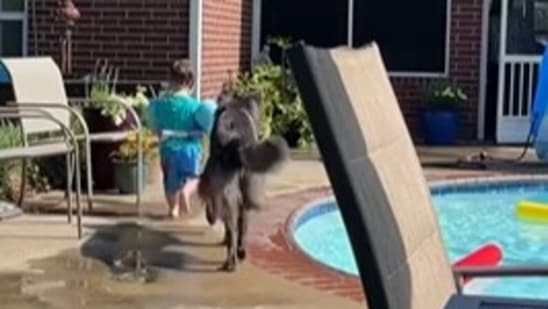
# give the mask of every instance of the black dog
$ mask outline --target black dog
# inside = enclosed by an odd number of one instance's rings
[[[227,258],[221,269],[228,271],[236,270],[237,259],[244,260],[246,256],[246,239],[250,210],[262,208],[264,201],[264,175],[275,170],[289,159],[289,149],[284,139],[277,137],[273,137],[263,141],[259,141],[258,126],[260,122],[260,99],[257,95],[239,96],[229,93],[222,93],[218,100],[218,107],[212,132],[210,136],[210,154],[203,173],[200,177],[198,193],[206,205],[206,214],[208,222],[212,225],[219,219],[223,221],[225,228],[225,236],[224,243],[227,248]]]

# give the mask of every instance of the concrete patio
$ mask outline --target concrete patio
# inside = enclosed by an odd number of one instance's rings
[[[96,196],[97,206],[95,213],[84,217],[86,238],[77,242],[75,226],[67,225],[61,202],[63,196],[54,192],[29,202],[31,213],[0,223],[0,296],[3,300],[2,308],[248,308],[363,308],[363,296],[353,280],[336,274],[320,274],[305,261],[297,257],[285,257],[277,252],[290,249],[279,234],[290,213],[308,201],[330,194],[329,185],[322,163],[313,155],[299,155],[280,173],[269,178],[269,202],[266,211],[253,215],[250,243],[250,258],[234,273],[229,274],[216,271],[224,256],[224,249],[218,245],[223,228],[216,226],[212,229],[207,226],[202,212],[197,206],[187,218],[176,221],[164,220],[165,207],[160,183],[151,184],[144,197],[145,227],[144,254],[152,264],[161,268],[158,279],[148,284],[118,282],[113,280],[104,259],[127,245],[128,231],[124,222],[132,222],[135,211],[131,197],[102,195]],[[418,151],[425,166],[425,173],[428,179],[468,177],[505,173],[542,173],[547,171],[535,161],[533,153],[529,152],[524,163],[517,165],[502,165],[484,170],[450,165],[458,158],[484,149],[492,156],[510,158],[518,156],[521,149],[509,147],[463,147],[441,148],[419,147]]]

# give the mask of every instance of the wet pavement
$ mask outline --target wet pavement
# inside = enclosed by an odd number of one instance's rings
[[[95,209],[91,214],[87,213],[84,221],[86,237],[81,241],[77,241],[75,227],[67,224],[60,192],[49,194],[28,202],[27,214],[0,223],[0,309],[50,308],[69,309],[84,308],[329,308],[365,308],[363,303],[291,280],[276,275],[257,264],[245,261],[234,274],[217,271],[224,258],[224,248],[220,246],[222,230],[218,225],[210,229],[199,206],[195,206],[193,213],[184,219],[173,221],[162,218],[166,212],[160,183],[150,183],[143,203],[146,216],[141,242],[136,242],[136,235],[139,230],[134,223],[135,207],[131,196],[109,195],[97,195]],[[281,173],[270,178],[268,195],[271,199],[282,194],[290,197],[312,188],[328,187],[329,183],[321,162],[312,158],[294,161]],[[478,176],[488,174],[499,174],[501,170],[460,169],[450,164],[458,157],[481,150],[476,147],[459,147],[454,149],[440,148],[419,148],[423,162],[433,165],[426,168],[426,174],[430,179]],[[121,280],[115,262],[125,257],[128,252],[137,249],[141,250],[144,261],[153,275],[149,282]],[[266,218],[258,214],[252,223],[257,239],[270,237],[269,232],[279,232],[284,221],[296,206],[283,207],[270,202]],[[520,149],[493,148],[494,153],[512,158]],[[272,255],[272,261],[281,260],[281,256]],[[524,170],[508,168],[505,173]],[[529,172],[543,172],[533,167]]]
[[[1,308],[57,308],[61,309],[80,308],[267,308],[359,308],[359,305],[343,299],[325,296],[320,293],[271,276],[248,264],[242,264],[237,273],[223,273],[216,269],[221,265],[224,250],[219,246],[219,240],[214,232],[205,228],[186,228],[180,225],[163,225],[159,227],[143,227],[142,243],[135,243],[136,226],[132,222],[113,225],[92,226],[88,228],[98,229],[77,248],[65,250],[53,256],[30,261],[28,269],[24,271],[0,273],[0,296],[2,300]],[[157,275],[149,282],[115,280],[112,271],[114,262],[130,250],[140,248],[147,265]],[[324,299],[318,304],[318,298]]]

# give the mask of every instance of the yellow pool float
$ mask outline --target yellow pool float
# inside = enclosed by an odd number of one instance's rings
[[[518,218],[523,220],[542,221],[548,223],[548,203],[539,202],[528,200],[523,200],[518,202],[516,210],[517,216]]]

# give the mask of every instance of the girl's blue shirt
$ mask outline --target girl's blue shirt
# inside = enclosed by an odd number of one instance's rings
[[[188,95],[175,93],[166,95],[160,98],[152,100],[148,107],[148,114],[151,125],[155,131],[160,132],[164,130],[183,131],[188,132],[201,130],[194,118],[194,114],[199,107],[201,103],[198,99]],[[190,137],[186,138],[174,137],[163,139],[160,145],[160,151],[161,155],[167,155],[171,153],[186,154],[189,160],[196,160],[195,156],[200,156],[202,150],[201,142],[199,137]]]

